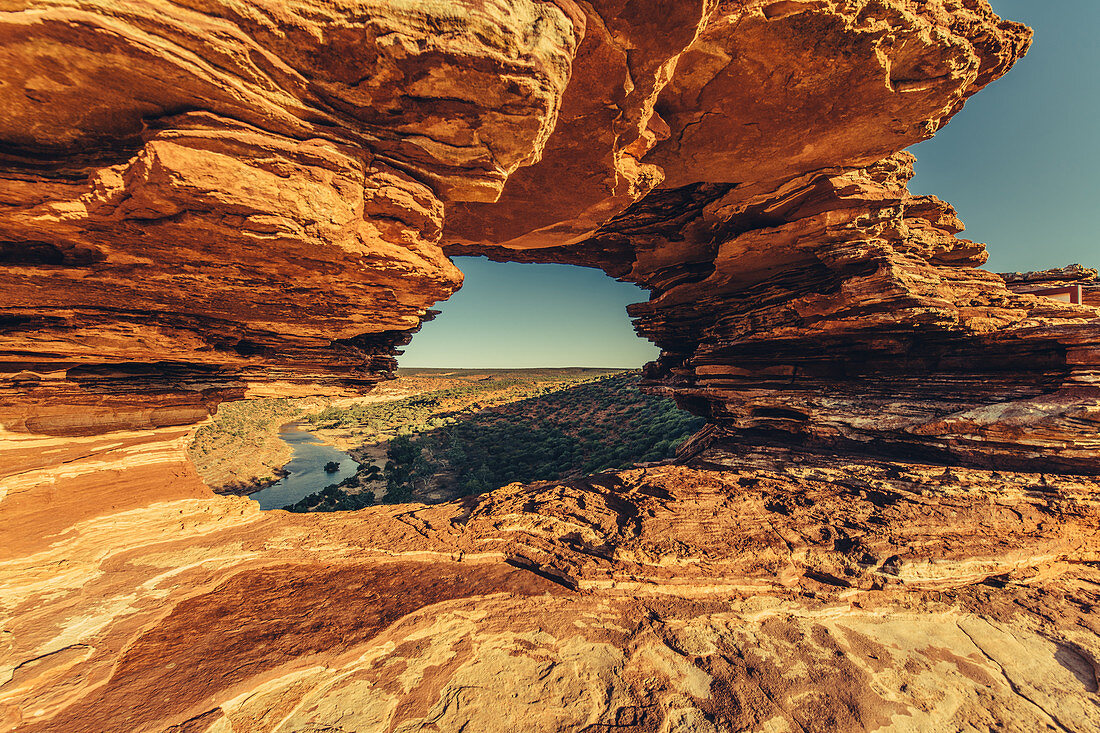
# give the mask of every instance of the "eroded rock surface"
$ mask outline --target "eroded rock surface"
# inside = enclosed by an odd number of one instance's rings
[[[516,731],[1095,730],[1098,726],[1100,507],[1100,328],[1095,272],[1079,268],[999,277],[984,270],[985,246],[958,237],[964,227],[948,203],[907,192],[913,160],[903,149],[930,136],[1028,50],[1030,30],[997,17],[984,0],[520,0],[293,2],[15,0],[0,9],[0,723],[24,731]],[[392,371],[397,350],[461,281],[450,254],[592,266],[650,289],[650,301],[631,308],[639,332],[662,346],[648,383],[710,421],[673,464],[565,483],[515,486],[449,505],[388,507],[329,517],[262,513],[248,499],[213,497],[185,458],[188,434],[225,399],[367,389]],[[1042,293],[1079,288],[1080,304]]]
[[[445,237],[450,253],[484,253],[496,259],[584,264],[650,289],[650,302],[631,307],[638,333],[662,346],[662,357],[649,371],[650,384],[675,396],[681,405],[722,428],[711,436],[727,442],[830,452],[871,453],[999,468],[1097,473],[1100,396],[1095,377],[1100,361],[1098,310],[1024,295],[1023,289],[979,268],[987,259],[984,245],[957,237],[964,227],[949,203],[907,192],[913,156],[895,151],[929,136],[960,109],[966,97],[1005,72],[1030,42],[1027,30],[995,18],[983,4],[782,2],[722,4],[685,49],[652,108],[669,130],[641,159],[665,171],[653,191],[582,232],[554,225],[526,232],[520,204],[532,191],[509,182],[498,205],[468,204],[449,218]],[[551,163],[548,158],[516,174],[518,182]],[[566,134],[565,106],[556,136]]]
[[[82,405],[86,413],[101,412],[107,428],[128,399],[99,384],[121,361],[145,368],[122,393],[130,396],[149,384],[142,406],[185,399],[200,411],[244,395],[247,386],[293,394],[291,385],[369,386],[392,370],[394,348],[406,342],[433,303],[456,291],[462,276],[438,248],[446,201],[493,199],[511,170],[537,157],[554,123],[579,34],[568,14],[553,3],[294,3],[173,3],[8,2],[0,15],[3,68],[0,175],[0,260],[4,265],[4,397],[19,407],[0,414],[6,425],[57,404]]]
[[[75,533],[3,567],[8,657],[20,661],[0,691],[5,723],[30,731],[143,731],[470,730],[926,730],[969,725],[1001,730],[1088,730],[1099,724],[1096,702],[1100,631],[1096,624],[1099,505],[1093,481],[887,463],[837,462],[831,467],[770,463],[770,470],[712,452],[693,468],[666,466],[602,475],[571,484],[513,485],[476,499],[430,507],[410,505],[325,516],[259,512],[247,499],[184,499],[81,523]]]

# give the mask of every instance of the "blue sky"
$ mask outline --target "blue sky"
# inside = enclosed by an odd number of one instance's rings
[[[911,148],[918,158],[917,175],[910,187],[916,193],[932,193],[953,204],[968,227],[965,237],[988,244],[990,260],[986,268],[998,272],[1034,270],[1074,263],[1100,267],[1100,237],[1097,226],[1100,156],[1100,50],[1095,31],[1100,25],[1100,0],[990,0],[993,7],[1003,17],[1030,25],[1037,33],[1031,51],[1008,74],[971,99],[964,110],[931,140]]]
[[[434,306],[443,313],[424,326],[399,360],[401,367],[509,368],[583,366],[635,368],[657,357],[659,349],[635,335],[625,309],[626,304],[647,300],[647,292],[633,285],[617,282],[598,270],[573,266],[494,263],[482,258],[455,258],[456,263],[466,276],[464,287],[449,300]]]
[[[956,206],[968,230],[963,236],[989,244],[989,269],[999,272],[1042,269],[1076,262],[1100,267],[1100,237],[1097,233],[1100,189],[1100,46],[1094,36],[1100,24],[1100,0],[990,0],[1001,17],[1024,22],[1036,30],[1036,40],[1029,54],[1005,77],[970,100],[966,108],[932,140],[914,147],[917,175],[910,188],[916,193],[933,193]],[[465,287],[450,300],[435,306],[444,312],[415,336],[399,363],[404,367],[501,368],[568,366],[637,367],[657,356],[657,349],[634,335],[624,306],[646,299],[645,290],[607,278],[601,271],[569,266],[500,264],[477,258],[458,258],[455,263],[467,274]]]

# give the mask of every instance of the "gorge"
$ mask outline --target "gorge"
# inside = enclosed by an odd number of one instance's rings
[[[261,509],[278,509],[301,500],[305,496],[354,475],[358,464],[347,455],[329,446],[323,444],[312,434],[302,430],[297,425],[289,425],[280,430],[280,438],[293,448],[293,457],[284,467],[288,475],[254,493],[248,494],[259,504]]]
[[[914,144],[930,137],[1029,50],[1030,29],[997,16],[985,0],[356,0],[146,0],[11,0],[0,8],[0,726],[17,731],[559,731],[1096,730],[1100,719],[1100,278],[1085,267],[1003,277],[985,270],[986,246],[959,237],[964,225],[948,202],[909,193]],[[392,374],[399,350],[463,280],[451,257],[474,254],[501,261],[580,264],[647,288],[651,298],[630,308],[636,330],[663,350],[644,370],[645,385],[708,421],[672,463],[502,489],[435,506],[403,504],[321,516],[262,511],[246,498],[214,496],[185,455],[190,436],[222,403],[251,398],[363,393]]]

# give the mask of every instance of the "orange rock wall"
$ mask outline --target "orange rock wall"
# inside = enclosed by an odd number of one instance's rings
[[[261,512],[247,498],[180,499],[82,522],[50,545],[0,565],[5,632],[0,722],[19,731],[173,731],[396,730],[433,726],[443,731],[728,730],[933,730],[944,727],[1087,730],[1096,727],[1098,538],[1100,512],[1095,481],[888,463],[797,464],[710,452],[705,466],[638,469],[567,484],[515,485],[457,504],[377,507],[339,516]]]
[[[527,180],[551,187],[555,165],[568,169],[583,149],[563,144],[562,160],[550,158],[517,173],[497,204],[465,203],[447,219],[446,252],[534,262],[570,262],[595,267],[650,290],[650,301],[630,307],[638,333],[662,347],[662,358],[646,369],[649,383],[716,425],[710,440],[790,451],[874,455],[1014,470],[1099,473],[1100,390],[1096,382],[1100,353],[1097,310],[1016,294],[999,277],[978,268],[986,261],[985,246],[958,237],[964,227],[951,206],[931,196],[915,197],[906,190],[914,159],[898,150],[930,136],[962,108],[965,99],[1007,71],[1031,43],[1028,29],[995,17],[984,3],[883,3],[782,2],[719,4],[677,58],[673,73],[643,114],[657,133],[639,161],[660,170],[649,193],[626,205],[605,187],[591,197],[603,214],[594,226],[580,206],[548,195],[544,226],[524,214],[524,202],[544,198]],[[566,106],[549,146],[574,136]]]
[[[554,124],[580,31],[554,3],[523,2],[510,7],[375,2],[333,8],[323,3],[165,3],[7,3],[0,14],[3,120],[0,124],[0,263],[4,263],[1,389],[6,407],[0,418],[7,425],[52,402],[112,413],[98,384],[84,385],[121,363],[146,372],[134,376],[130,391],[142,407],[185,400],[203,410],[268,384],[367,388],[394,368],[393,354],[437,302],[457,290],[462,276],[438,248],[446,201],[492,200],[512,170],[536,158]]]
[[[0,7],[0,727],[29,732],[539,731],[1095,730],[1100,669],[1098,505],[1100,314],[1091,295],[1079,306],[1025,294],[1019,281],[983,271],[984,246],[957,237],[963,226],[947,203],[907,192],[913,157],[899,151],[930,136],[1028,50],[1030,30],[996,16],[985,0],[511,0],[315,2],[16,0]],[[646,372],[649,384],[710,420],[674,464],[556,484],[517,485],[442,506],[403,505],[327,516],[261,512],[248,499],[211,496],[184,457],[187,434],[225,399],[365,390],[391,372],[398,349],[462,280],[448,254],[592,266],[650,289],[650,301],[631,308],[638,330],[664,350]],[[1060,271],[1043,281],[1081,281],[1081,272]]]

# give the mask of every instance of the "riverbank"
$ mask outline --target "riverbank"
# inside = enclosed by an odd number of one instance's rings
[[[218,494],[253,495],[280,483],[288,476],[287,466],[293,458],[293,448],[279,436],[281,428],[294,421],[318,440],[362,463],[374,463],[381,468],[387,460],[385,453],[390,439],[403,432],[428,433],[461,416],[468,417],[484,410],[536,398],[622,371],[608,369],[564,368],[560,369],[481,370],[401,369],[398,379],[382,383],[367,395],[332,400],[320,398],[250,400],[223,404],[209,424],[200,427],[190,448],[190,456],[204,482]],[[351,494],[359,491],[384,492],[384,488],[376,483],[345,487]],[[447,497],[446,493],[430,492],[425,498],[435,501]]]
[[[270,469],[272,476],[262,477],[255,477],[249,481],[230,484],[213,489],[214,493],[227,496],[249,496],[277,483],[289,475],[289,471],[283,466]],[[292,451],[287,451],[289,454],[286,459],[288,463],[292,455]]]
[[[286,476],[284,467],[292,458],[293,450],[278,436],[281,427],[319,404],[316,400],[288,399],[262,399],[223,404],[208,424],[199,427],[189,448],[190,457],[204,483],[216,493],[226,495],[249,495],[276,483]]]
[[[379,403],[397,401],[451,384],[455,381],[447,376],[432,375],[421,377],[413,375],[380,384],[369,394],[352,398],[330,399],[316,397],[291,399],[283,398],[249,400],[222,404],[209,423],[199,428],[189,448],[189,455],[204,483],[216,493],[226,495],[250,495],[277,483],[287,475],[283,467],[292,460],[293,450],[278,436],[283,426],[297,419],[306,419],[326,409],[348,410]],[[323,442],[345,451],[362,443],[337,430],[327,431],[310,430]]]
[[[315,493],[355,475],[359,465],[352,457],[322,442],[314,434],[302,429],[299,421],[283,424],[278,434],[279,439],[291,449],[292,457],[284,467],[286,474],[284,478],[251,494],[250,498],[260,504],[261,509],[280,509],[293,504],[310,494]]]

